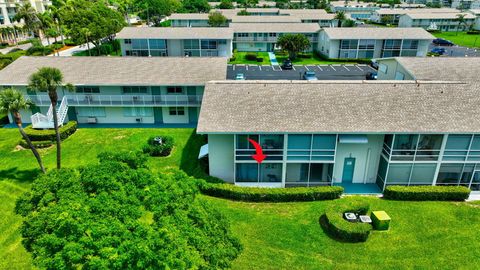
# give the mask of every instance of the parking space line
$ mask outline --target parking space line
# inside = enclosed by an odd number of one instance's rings
[[[259,70],[261,71],[262,70],[260,65],[258,65]]]
[[[330,66],[335,72],[336,70],[331,64]]]
[[[317,67],[321,70],[319,71],[323,71],[323,70],[319,65]]]
[[[236,65],[232,65],[232,70],[235,71],[235,69]]]
[[[304,66],[307,71],[309,71],[309,70],[308,66]]]
[[[348,71],[350,71],[345,65],[341,65]]]
[[[247,71],[248,71],[248,65],[245,66]]]
[[[357,65],[354,66],[358,68],[356,69],[360,69],[358,70],[363,71],[363,69],[362,69]]]
[[[292,69],[295,70],[296,70],[294,66],[292,64]]]

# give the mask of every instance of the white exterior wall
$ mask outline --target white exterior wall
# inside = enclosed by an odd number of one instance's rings
[[[474,29],[479,30],[480,30],[480,16],[477,16],[476,20],[475,21]]]
[[[167,44],[168,56],[184,56],[183,53],[183,40],[167,40]]]
[[[414,78],[400,65],[398,63],[395,59],[384,59],[386,60],[379,59],[377,61],[379,65],[385,65],[385,67],[379,68],[378,73],[378,80],[395,80],[397,74],[404,77],[403,80],[414,80]],[[382,72],[385,70],[387,72]]]
[[[188,108],[186,107],[184,107],[185,114],[183,115],[169,115],[169,107],[163,107],[162,109],[163,123],[168,124],[172,123],[179,124],[185,124],[189,123],[189,115]]]
[[[352,157],[356,159],[354,170],[353,183],[375,183],[376,177],[378,170],[378,165],[383,143],[384,135],[367,135],[368,139],[368,144],[347,144],[339,143],[337,144],[336,159],[333,176],[333,180],[338,183],[341,182],[345,158]]]
[[[253,52],[262,51],[267,51],[267,43],[257,42],[237,42],[236,45],[236,49],[239,51],[249,51]]]
[[[403,15],[401,16],[400,16],[399,20],[398,27],[412,27],[413,21],[409,16]]]
[[[106,116],[104,117],[96,117],[97,121],[97,123],[116,123],[129,124],[133,124],[137,123],[136,119],[141,118],[143,124],[153,124],[154,122],[154,118],[153,116],[149,117],[129,117],[124,116],[124,111],[122,107],[105,107],[105,112]],[[88,117],[82,117],[78,116],[78,111],[77,114],[77,119],[79,123],[87,123],[87,121]]]
[[[234,180],[234,135],[224,135],[210,134],[208,136],[209,158],[209,174],[212,176],[217,177],[233,184]]]

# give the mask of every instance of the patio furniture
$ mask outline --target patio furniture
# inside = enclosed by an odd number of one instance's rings
[[[367,215],[360,215],[359,218],[362,223],[372,223],[372,219]]]
[[[379,230],[388,230],[389,228],[390,221],[391,219],[385,211],[373,211],[371,215],[372,222],[373,226],[374,229]]]

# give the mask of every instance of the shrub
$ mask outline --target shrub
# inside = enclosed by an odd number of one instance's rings
[[[263,57],[257,57],[256,60],[258,62],[263,62]]]
[[[301,58],[307,59],[312,58],[312,54],[306,53],[302,53],[298,54],[298,57]]]
[[[107,151],[98,154],[97,158],[99,159],[100,163],[111,162],[111,161],[120,162],[127,164],[131,169],[146,168],[147,157],[142,153],[138,151]]]
[[[398,200],[421,201],[463,201],[468,198],[470,193],[470,189],[462,186],[387,186],[384,192],[383,196],[385,199]]]
[[[155,157],[160,156],[164,157],[170,155],[172,149],[174,144],[173,138],[169,136],[156,136],[158,137],[150,137],[147,142],[147,143],[143,148],[143,153],[148,154]],[[156,140],[156,138],[157,138],[161,139],[162,143],[160,145]]]
[[[470,30],[466,32],[468,33],[466,34],[473,35],[479,35],[480,34],[480,30]]]
[[[33,146],[38,149],[39,148],[45,148],[49,147],[53,145],[53,142],[51,141],[32,141]],[[20,139],[19,145],[23,147],[24,148],[28,149],[29,147],[29,146],[25,140],[23,138],[21,141]]]
[[[337,239],[348,242],[366,242],[372,228],[371,224],[358,222],[350,222],[344,219],[343,215],[347,212],[352,212],[363,215],[367,214],[369,209],[369,204],[365,202],[348,200],[344,199],[345,200],[338,201],[334,204],[328,207],[320,218],[320,223],[325,232]]]
[[[252,52],[249,52],[245,54],[245,59],[248,60],[252,61],[256,61],[257,57],[257,54]]]
[[[31,125],[29,125],[24,129],[30,140],[35,141],[52,141],[56,140],[55,130],[54,129],[50,129],[42,130],[33,129]],[[77,129],[77,122],[75,121],[69,121],[68,123],[60,127],[59,129],[61,140],[64,140],[74,133]]]
[[[268,188],[246,187],[242,187],[229,184],[218,184],[202,182],[200,184],[200,189],[204,194],[216,197],[226,198],[234,200],[257,202],[280,202],[303,201],[331,200],[339,198],[343,192],[343,188],[336,186],[305,187],[287,188]]]
[[[48,55],[53,53],[53,49],[49,47],[41,46],[33,46],[29,48],[28,48],[26,52],[26,55],[33,56],[39,56]]]

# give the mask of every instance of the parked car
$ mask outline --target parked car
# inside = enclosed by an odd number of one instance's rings
[[[303,76],[304,79],[307,80],[311,81],[315,80],[319,80],[318,79],[316,76],[315,72],[311,71],[306,71]]]
[[[286,59],[283,63],[281,67],[282,69],[287,70],[291,70],[293,67],[293,65],[290,59]]]
[[[445,48],[442,48],[436,47],[432,49],[431,52],[432,53],[441,55],[445,54],[446,51]]]
[[[378,76],[377,72],[370,72],[366,74],[366,80],[377,80],[377,76]]]
[[[438,38],[433,40],[433,44],[441,46],[451,46],[455,45],[455,44],[448,40],[442,39],[443,38]]]
[[[370,65],[371,67],[378,70],[379,65],[378,64],[375,60],[371,60]]]
[[[236,80],[245,80],[245,77],[243,73],[237,73],[235,79]]]

